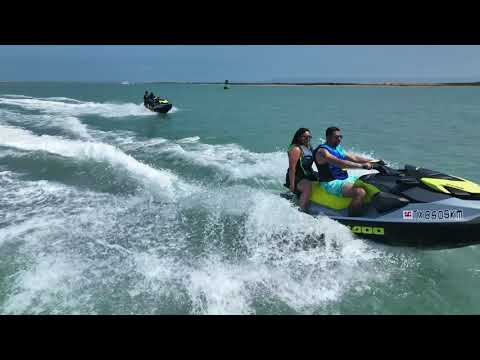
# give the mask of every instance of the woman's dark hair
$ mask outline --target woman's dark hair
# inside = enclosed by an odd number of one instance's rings
[[[291,145],[301,145],[300,138],[306,131],[310,132],[310,130],[306,128],[299,128],[296,132],[292,140]]]
[[[328,137],[336,131],[340,131],[341,130],[337,127],[330,127],[326,129],[326,137]]]

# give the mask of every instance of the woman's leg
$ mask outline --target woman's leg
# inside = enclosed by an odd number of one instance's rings
[[[309,201],[312,189],[312,182],[306,179],[302,179],[297,185],[297,189],[301,192],[299,200],[299,205],[302,210],[308,210]]]

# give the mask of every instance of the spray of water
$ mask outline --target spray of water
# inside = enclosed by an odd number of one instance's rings
[[[8,244],[22,244],[16,251],[16,262],[9,294],[1,309],[5,313],[156,313],[239,314],[270,313],[271,309],[259,307],[258,303],[280,303],[290,311],[301,313],[321,312],[325,305],[340,300],[345,292],[360,288],[374,281],[386,281],[388,273],[379,274],[374,267],[385,255],[355,237],[344,227],[327,219],[315,219],[298,211],[287,201],[261,190],[242,185],[191,193],[188,200],[167,204],[142,195],[123,199],[110,194],[95,194],[47,182],[25,182],[11,181],[11,187],[3,186],[2,197],[10,193],[12,203],[26,203],[33,200],[33,206],[20,211],[16,224],[0,229],[0,250],[7,251]],[[15,192],[17,185],[27,189],[24,193]],[[43,209],[37,207],[41,203],[46,204]],[[73,205],[69,199],[77,199]]]
[[[118,103],[120,104],[110,103],[82,102],[74,99],[62,98],[62,101],[57,98],[48,98],[48,99],[24,97],[12,97],[4,96],[0,98],[0,104],[20,107],[20,108],[39,111],[43,113],[54,114],[58,114],[71,116],[94,115],[110,118],[114,117],[137,116],[151,116],[156,114],[145,108],[143,104],[125,103]]]
[[[177,176],[170,171],[166,170],[157,170],[135,159],[112,145],[101,143],[62,139],[57,137],[45,135],[41,136],[37,136],[26,130],[8,126],[0,126],[0,145],[31,151],[43,151],[63,156],[85,160],[102,161],[106,162],[115,167],[120,167],[127,170],[131,174],[148,187],[152,187],[170,197],[175,193],[173,192],[182,193],[189,185],[179,180]]]
[[[59,129],[67,135],[87,140],[93,140],[86,125],[81,122],[77,117],[65,115],[51,115],[47,114],[41,115],[30,115],[22,114],[4,109],[0,109],[0,123],[22,127],[27,127],[30,129],[38,129],[39,132],[43,132],[46,129]]]
[[[328,305],[340,301],[349,292],[368,292],[372,283],[387,281],[398,261],[367,242],[356,237],[345,227],[327,218],[315,218],[300,212],[289,202],[275,195],[268,189],[249,186],[242,180],[256,178],[278,182],[285,174],[285,153],[254,153],[235,144],[217,145],[202,144],[197,136],[174,141],[154,138],[141,143],[130,133],[99,134],[123,148],[185,162],[191,167],[210,168],[227,176],[231,181],[227,184],[212,184],[200,187],[192,185],[167,169],[159,169],[137,160],[115,146],[98,141],[97,134],[86,128],[78,127],[76,116],[94,111],[101,115],[105,104],[75,102],[70,99],[34,99],[2,95],[0,103],[42,111],[46,122],[51,121],[51,126],[62,127],[56,120],[64,119],[66,109],[78,111],[67,128],[85,141],[45,135],[40,136],[21,128],[22,120],[6,113],[7,122],[0,126],[0,146],[27,152],[45,152],[61,156],[67,161],[104,162],[115,168],[121,168],[144,185],[143,191],[132,196],[94,192],[48,181],[24,181],[16,173],[0,171],[0,198],[8,213],[0,217],[0,250],[13,260],[6,265],[0,262],[0,272],[9,274],[6,294],[0,294],[0,312],[16,314],[25,313],[177,313],[210,314],[308,313],[323,313]],[[168,201],[152,195],[152,191],[163,194]],[[31,124],[40,120],[32,115]],[[84,137],[94,134],[96,141]]]

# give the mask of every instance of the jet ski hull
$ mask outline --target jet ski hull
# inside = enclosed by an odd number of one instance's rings
[[[161,113],[166,113],[170,111],[172,109],[173,105],[171,104],[158,104],[154,106],[144,106],[148,109],[154,112]]]
[[[361,217],[348,217],[348,206],[351,199],[336,196],[326,193],[318,183],[313,183],[309,211],[312,216],[326,216],[349,227],[353,233],[361,237],[391,245],[410,246],[441,249],[459,247],[480,244],[480,186],[467,180],[443,174],[426,169],[421,169],[406,165],[405,170],[396,170],[378,167],[381,173],[364,175],[357,181],[356,186],[363,187],[367,195]]]
[[[384,212],[377,211],[371,203],[366,208],[364,216],[360,217],[348,217],[346,209],[338,210],[330,209],[315,203],[311,201],[309,213],[314,216],[327,216],[349,227],[352,232],[360,237],[396,246],[408,246],[438,249],[455,248],[472,245],[480,244],[480,200],[463,200],[451,198],[430,203],[409,203],[399,208]]]
[[[333,218],[342,224],[348,226],[351,231],[359,237],[394,246],[403,246],[434,249],[443,249],[456,248],[480,244],[480,222],[454,223],[394,223],[374,221],[365,219],[337,219]]]

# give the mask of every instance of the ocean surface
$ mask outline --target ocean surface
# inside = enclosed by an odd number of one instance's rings
[[[286,149],[297,127],[311,128],[314,145],[323,140],[325,127],[336,125],[342,129],[344,147],[352,152],[386,160],[390,166],[417,165],[480,182],[478,151],[480,128],[480,87],[311,87],[233,86],[223,91],[223,85],[50,83],[0,83],[0,314],[480,314],[480,246],[438,251],[388,246],[360,238],[329,218],[314,218],[299,211],[281,196],[287,163]],[[162,116],[147,111],[142,104],[145,89],[167,98],[175,105],[171,113]]]

